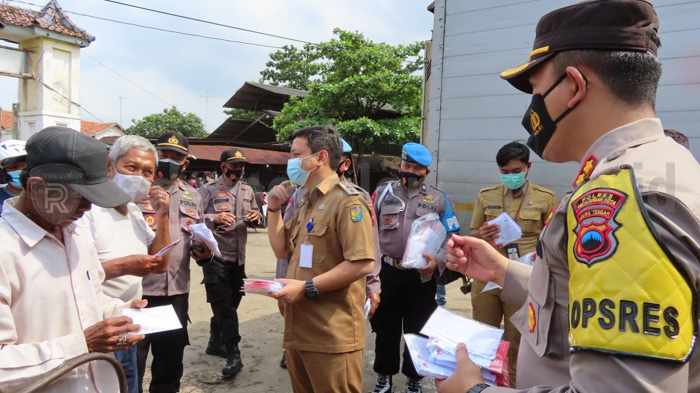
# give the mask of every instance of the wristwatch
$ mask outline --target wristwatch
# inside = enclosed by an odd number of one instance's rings
[[[314,286],[312,279],[308,279],[305,283],[305,289],[304,294],[306,298],[311,300],[317,297],[319,293],[318,289]]]
[[[490,385],[484,383],[480,383],[478,384],[473,386],[465,393],[480,393],[487,388],[491,387],[490,386]]]

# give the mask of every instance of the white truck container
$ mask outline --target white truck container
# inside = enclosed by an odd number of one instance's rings
[[[448,193],[454,203],[463,234],[468,233],[474,201],[481,188],[499,182],[498,170],[495,160],[496,153],[502,145],[515,140],[525,141],[528,135],[520,123],[531,100],[531,96],[520,92],[499,77],[501,71],[525,63],[532,49],[537,21],[547,12],[576,2],[556,0],[435,0],[432,50],[427,55],[426,101],[428,108],[423,133],[423,141],[435,158],[427,181]],[[677,129],[687,135],[696,158],[700,152],[700,1],[676,0],[659,0],[653,2],[660,20],[659,32],[662,43],[659,53],[664,69],[657,97],[656,111],[665,128]],[[569,190],[579,167],[578,163],[556,164],[544,162],[532,152],[533,165],[530,176],[532,182],[554,190],[560,198]],[[659,181],[673,181],[671,172],[668,177]]]

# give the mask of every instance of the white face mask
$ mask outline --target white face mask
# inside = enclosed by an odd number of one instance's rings
[[[151,186],[151,182],[150,182],[142,176],[134,175],[127,175],[119,173],[115,170],[115,175],[112,181],[120,187],[125,192],[132,197],[132,202],[140,202],[148,197]]]

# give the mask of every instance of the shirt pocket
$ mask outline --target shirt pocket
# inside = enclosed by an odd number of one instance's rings
[[[383,231],[384,230],[394,230],[398,228],[399,224],[400,214],[401,210],[400,206],[388,205],[390,206],[383,206],[380,212],[379,223],[379,229]]]
[[[494,219],[500,215],[504,212],[502,208],[485,208],[484,211],[485,221],[490,221]]]
[[[525,209],[520,212],[519,217],[518,223],[521,227],[523,233],[532,233],[536,234],[540,233],[543,227],[542,213],[540,211],[533,209]]]
[[[314,223],[313,228],[304,235],[305,239],[305,243],[309,243],[313,246],[312,255],[312,265],[323,263],[326,259],[326,241],[325,237],[328,229],[328,225],[324,223]]]

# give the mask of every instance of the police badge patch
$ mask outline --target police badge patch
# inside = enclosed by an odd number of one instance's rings
[[[618,248],[618,241],[614,232],[621,227],[620,223],[614,220],[627,198],[627,194],[615,189],[603,188],[596,188],[587,192],[575,200],[571,205],[577,224],[573,231],[575,236],[575,242],[573,253],[577,261],[591,266],[595,263],[603,261],[611,257]]]

